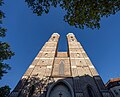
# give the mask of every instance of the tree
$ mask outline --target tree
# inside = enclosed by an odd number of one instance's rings
[[[1,25],[0,24],[0,32],[0,37],[5,37],[6,33],[5,35],[6,29],[2,27],[1,26]],[[5,16],[4,14],[0,9],[0,23],[1,24],[2,24],[2,19],[6,17]],[[0,0],[0,5],[1,7],[4,3],[3,0]]]
[[[15,53],[10,50],[10,45],[6,42],[4,42],[0,41],[0,81],[2,77],[6,72],[7,74],[7,70],[11,69],[10,68],[9,64],[5,63],[4,61],[11,58],[14,54]],[[0,38],[2,38],[6,36],[6,33],[7,29],[3,27],[2,26],[2,19],[6,17],[5,16],[3,12],[2,11],[1,9],[0,11]],[[0,97],[8,97],[9,92],[10,94],[10,90],[9,86],[2,86],[4,87],[0,87]],[[4,3],[3,0],[0,0],[0,5],[1,7]]]
[[[8,97],[9,93],[10,93],[10,89],[9,86],[3,86],[5,87],[0,87],[0,97]]]
[[[9,64],[3,62],[3,61],[11,58],[14,54],[10,49],[10,45],[6,42],[4,42],[0,41],[0,80],[4,73],[7,73],[7,70],[11,69],[10,68]],[[6,36],[6,33],[4,33],[8,30],[7,29],[2,27],[2,20],[5,16],[3,12],[0,10],[0,37],[2,38]],[[0,0],[0,5],[1,7],[4,3],[3,2],[3,0]]]
[[[107,17],[113,14],[114,14],[120,10],[120,0],[25,0],[25,3],[26,1],[28,5],[33,11],[33,13],[35,13],[39,16],[40,16],[44,13],[46,13],[46,15],[49,11],[51,6],[56,7],[57,7],[58,4],[63,10],[65,10],[66,13],[64,17],[64,21],[71,25],[72,26],[76,26],[74,27],[84,29],[85,27],[92,28],[92,29],[97,28],[99,29],[100,27],[100,19],[103,17]]]
[[[10,49],[10,45],[8,43],[4,42],[1,42],[0,40],[0,80],[3,75],[4,74],[8,72],[6,71],[11,69],[10,68],[9,64],[3,62],[3,61],[11,58],[11,56],[15,55],[14,54]]]

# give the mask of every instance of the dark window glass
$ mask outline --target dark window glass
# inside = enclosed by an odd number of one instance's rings
[[[32,85],[29,90],[29,94],[28,97],[32,97],[33,94],[35,90],[35,86],[33,85]]]
[[[90,97],[96,97],[94,92],[92,88],[89,86],[87,88],[89,96]]]

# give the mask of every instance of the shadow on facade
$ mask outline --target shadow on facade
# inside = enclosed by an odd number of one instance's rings
[[[56,81],[53,79],[57,79],[58,78],[43,77],[43,79],[40,79],[37,75],[32,77],[27,78],[23,78],[18,84],[15,88],[13,92],[11,92],[10,97],[112,97],[109,92],[106,88],[100,76],[96,76],[92,77],[88,75],[72,77],[63,78]]]

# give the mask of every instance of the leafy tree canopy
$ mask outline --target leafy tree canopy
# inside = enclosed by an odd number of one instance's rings
[[[5,37],[6,34],[5,33],[7,29],[6,29],[1,26],[2,22],[2,19],[6,17],[5,16],[2,10],[0,10],[0,37]],[[3,0],[0,0],[0,6],[2,6],[4,4]]]
[[[8,97],[9,93],[10,93],[10,89],[9,86],[3,86],[5,87],[0,87],[0,97]]]
[[[5,63],[4,64],[4,60],[10,59],[14,54],[10,49],[10,45],[6,42],[4,42],[0,41],[0,80],[4,74],[8,72],[6,71],[10,69],[10,68],[9,64]],[[0,10],[0,38],[2,38],[6,36],[6,33],[7,29],[3,27],[2,26],[2,19],[6,17],[5,16],[2,10]],[[8,97],[9,93],[10,93],[10,89],[9,86],[5,85],[7,86],[0,87],[0,97]],[[3,0],[0,0],[0,5],[1,7],[4,3]]]
[[[35,13],[39,16],[40,16],[44,13],[46,13],[46,15],[49,11],[51,6],[55,7],[59,6],[64,10],[65,10],[66,13],[64,17],[64,21],[71,25],[72,26],[76,26],[74,27],[84,29],[85,27],[92,28],[92,29],[97,28],[99,29],[100,27],[100,21],[101,17],[107,17],[111,15],[112,14],[114,14],[120,10],[120,0],[25,0],[30,8],[34,11],[32,12]]]
[[[0,41],[0,80],[4,74],[8,72],[6,71],[10,69],[10,68],[9,64],[5,63],[4,64],[4,60],[10,59],[14,54],[10,49],[10,45],[6,42],[4,42]],[[6,33],[7,29],[3,27],[2,26],[2,19],[6,17],[5,16],[3,12],[2,11],[1,9],[0,11],[0,38],[2,38],[6,36]],[[1,7],[4,3],[3,0],[0,0],[0,5]]]
[[[8,43],[4,42],[1,42],[0,40],[0,80],[3,75],[4,74],[8,72],[6,71],[11,69],[10,68],[9,64],[3,62],[3,61],[11,58],[14,54],[10,49],[10,45]]]

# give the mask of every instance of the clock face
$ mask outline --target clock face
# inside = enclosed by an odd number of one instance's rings
[[[71,94],[71,93],[69,89],[66,85],[62,84],[59,84],[55,86],[51,91],[49,97],[72,97]]]

